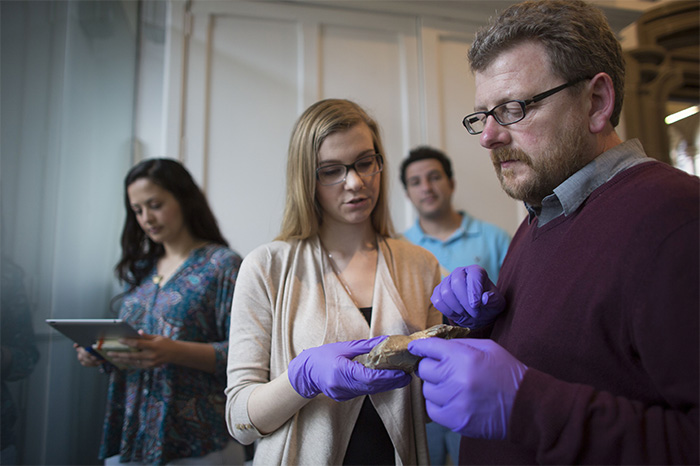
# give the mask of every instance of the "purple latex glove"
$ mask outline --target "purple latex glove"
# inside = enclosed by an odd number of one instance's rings
[[[478,328],[492,323],[505,308],[505,299],[490,279],[487,273],[482,267],[475,265],[465,267],[459,267],[442,280],[440,284],[435,288],[431,297],[431,301],[435,307],[447,317],[461,327]]]
[[[423,388],[427,411],[432,420],[448,428],[465,436],[484,439],[505,439],[514,399],[527,367],[516,359],[506,350],[492,340],[478,339],[459,339],[447,340],[435,338],[410,341],[407,349],[414,355],[423,357],[419,364],[417,374],[424,381]]]
[[[357,396],[377,393],[403,387],[409,384],[411,380],[411,376],[400,370],[376,370],[367,368],[361,364],[350,360],[355,356],[370,352],[372,348],[388,337],[380,336],[365,340],[360,340],[332,343],[307,349],[291,361],[288,367],[288,377],[293,388],[303,397],[310,398],[322,393],[337,401],[346,401]]]

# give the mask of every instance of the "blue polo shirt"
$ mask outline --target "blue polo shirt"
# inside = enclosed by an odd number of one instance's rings
[[[466,212],[460,211],[462,222],[459,228],[445,241],[429,236],[423,231],[418,219],[413,226],[404,232],[404,237],[411,242],[428,250],[436,257],[441,266],[449,272],[460,266],[479,265],[487,271],[490,279],[496,284],[499,272],[509,246],[511,238],[503,229],[470,216]]]

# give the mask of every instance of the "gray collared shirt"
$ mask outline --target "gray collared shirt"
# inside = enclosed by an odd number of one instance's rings
[[[603,153],[554,189],[554,193],[544,198],[540,209],[536,209],[525,202],[525,206],[529,213],[528,222],[531,223],[534,218],[538,218],[538,226],[542,226],[563,214],[567,216],[576,211],[579,207],[593,191],[622,171],[638,164],[655,160],[646,156],[639,139],[631,139]]]

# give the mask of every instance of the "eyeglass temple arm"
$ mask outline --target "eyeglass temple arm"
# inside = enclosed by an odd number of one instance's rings
[[[593,79],[588,77],[581,77],[568,82],[562,85],[550,90],[534,96],[530,99],[523,101],[526,105],[537,102],[558,92],[566,88],[574,85],[580,82],[589,79]]]

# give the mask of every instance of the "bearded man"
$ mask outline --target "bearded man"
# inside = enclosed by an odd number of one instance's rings
[[[463,125],[488,149],[502,187],[511,197],[524,201],[529,214],[513,237],[496,285],[469,267],[454,270],[435,290],[431,301],[453,322],[477,329],[482,339],[443,340],[429,339],[410,342],[409,351],[423,358],[418,369],[430,418],[462,434],[459,464],[699,464],[699,356],[700,184],[697,178],[646,156],[639,140],[622,141],[617,132],[624,90],[624,61],[619,43],[599,8],[579,0],[545,0],[519,3],[505,10],[488,28],[478,33],[468,55],[476,80],[475,112],[464,117]]]

